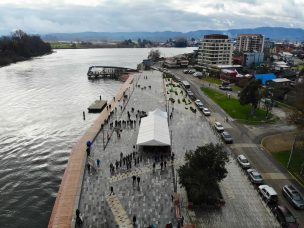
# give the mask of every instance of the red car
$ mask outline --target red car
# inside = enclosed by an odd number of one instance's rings
[[[288,208],[282,205],[278,205],[275,209],[274,211],[275,215],[277,218],[279,222],[282,226],[282,227],[287,228],[298,228],[299,226],[295,218],[289,210]]]

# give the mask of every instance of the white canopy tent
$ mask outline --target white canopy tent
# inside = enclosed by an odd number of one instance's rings
[[[142,118],[137,139],[137,141],[136,145],[139,146],[170,146],[171,144],[168,124],[167,119],[167,113],[162,111],[158,108],[153,111],[149,112],[147,117]]]

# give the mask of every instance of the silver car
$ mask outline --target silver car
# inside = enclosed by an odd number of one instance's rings
[[[255,184],[261,184],[263,183],[263,179],[261,175],[257,170],[253,169],[248,169],[247,172],[249,176],[250,181]]]

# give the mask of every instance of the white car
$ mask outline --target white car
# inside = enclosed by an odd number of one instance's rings
[[[199,108],[200,109],[202,110],[204,107],[203,103],[198,99],[194,101],[196,102],[195,103]]]
[[[267,185],[260,185],[258,188],[259,193],[260,193],[267,203],[275,203],[273,204],[277,203],[278,199],[278,196],[276,191],[271,187]]]
[[[249,176],[250,181],[255,184],[261,184],[263,183],[263,179],[261,175],[257,170],[253,169],[248,169],[247,172]]]
[[[221,123],[219,122],[215,122],[214,125],[215,129],[219,132],[223,132],[225,130]]]
[[[208,108],[203,108],[202,110],[205,116],[210,116],[211,114],[211,113]]]
[[[194,73],[193,74],[194,77],[199,77],[203,76],[201,72],[196,72]]]
[[[242,166],[241,167],[245,169],[250,168],[251,164],[250,166],[250,163],[245,156],[241,154],[242,155],[238,155],[237,158],[238,163]]]

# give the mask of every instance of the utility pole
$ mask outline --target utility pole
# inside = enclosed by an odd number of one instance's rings
[[[297,136],[296,135],[292,146],[292,147],[291,151],[287,165],[287,169],[289,169],[291,160],[294,150],[296,139]]]

